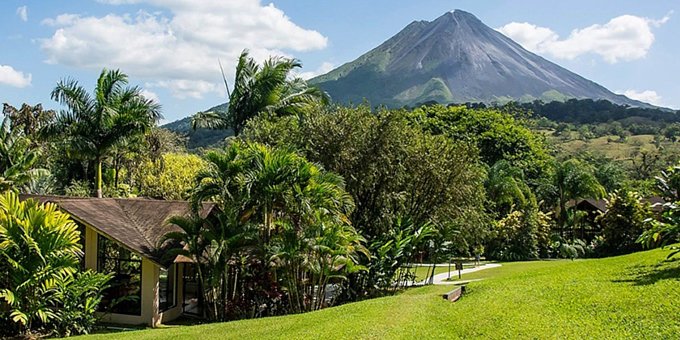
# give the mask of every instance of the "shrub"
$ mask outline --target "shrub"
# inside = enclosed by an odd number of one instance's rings
[[[491,238],[487,245],[486,258],[505,261],[516,261],[521,260],[534,259],[538,257],[537,234],[535,229],[536,224],[532,217],[536,213],[530,213],[526,214],[518,210],[510,213],[496,223],[491,234]]]
[[[41,204],[31,199],[21,202],[14,192],[7,192],[0,197],[0,261],[6,274],[0,277],[0,303],[4,302],[5,306],[0,305],[0,324],[5,325],[6,335],[25,335],[38,332],[64,334],[81,333],[89,331],[94,323],[93,315],[99,302],[101,291],[109,277],[89,272],[78,274],[79,258],[81,253],[79,241],[80,235],[76,225],[67,214],[58,211],[55,205],[50,203]]]
[[[602,227],[602,235],[604,239],[601,248],[601,254],[606,255],[621,254],[641,250],[641,246],[636,241],[646,228],[647,222],[652,216],[649,206],[641,202],[641,198],[638,193],[630,191],[617,191],[611,194],[607,202],[607,211],[597,219]]]

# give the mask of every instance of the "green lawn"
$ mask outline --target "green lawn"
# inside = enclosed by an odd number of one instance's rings
[[[408,290],[400,295],[354,303],[307,314],[223,323],[129,332],[124,334],[126,339],[241,338],[249,339],[258,338],[293,339],[304,338],[327,339],[366,338],[382,339],[387,338],[559,338],[648,338],[653,339],[676,338],[680,331],[680,261],[663,261],[668,251],[654,250],[625,256],[598,260],[569,260],[509,263],[499,268],[485,270],[464,275],[464,279],[483,278],[468,285],[468,293],[456,303],[449,303],[440,297],[450,286],[430,286]],[[122,333],[92,336],[96,338],[120,338]]]

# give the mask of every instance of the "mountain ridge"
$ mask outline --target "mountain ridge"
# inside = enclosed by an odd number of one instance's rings
[[[392,107],[415,104],[433,100],[445,104],[449,103],[480,102],[487,103],[517,101],[583,99],[605,99],[617,104],[651,108],[655,106],[613,93],[604,87],[527,50],[511,39],[486,25],[472,14],[461,10],[448,12],[433,21],[417,20],[412,22],[399,32],[375,48],[357,58],[323,75],[312,78],[309,82],[328,92],[334,100],[343,103],[359,103],[366,99],[374,105],[380,104]]]

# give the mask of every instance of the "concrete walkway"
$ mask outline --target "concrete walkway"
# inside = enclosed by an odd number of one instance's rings
[[[449,277],[449,272],[444,272],[446,273],[442,273],[434,275],[433,280],[431,283],[427,280],[422,282],[421,284],[447,285],[460,283],[455,281],[447,281]],[[462,274],[465,274],[487,269],[500,267],[501,264],[490,263],[477,267],[460,270]],[[453,269],[450,273],[450,277],[454,279],[458,277],[458,271]]]

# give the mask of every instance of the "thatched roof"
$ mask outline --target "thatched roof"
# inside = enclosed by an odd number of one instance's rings
[[[171,216],[189,216],[191,212],[190,204],[185,201],[173,201],[141,199],[93,198],[79,198],[55,196],[21,195],[21,199],[31,198],[43,202],[51,202],[55,204],[61,209],[71,215],[73,219],[88,226],[137,253],[163,266],[169,265],[174,259],[169,259],[163,255],[167,248],[159,248],[159,241],[165,234],[171,231],[182,231],[177,227],[166,222]],[[214,211],[215,205],[211,203],[204,203],[200,215],[205,218]]]

